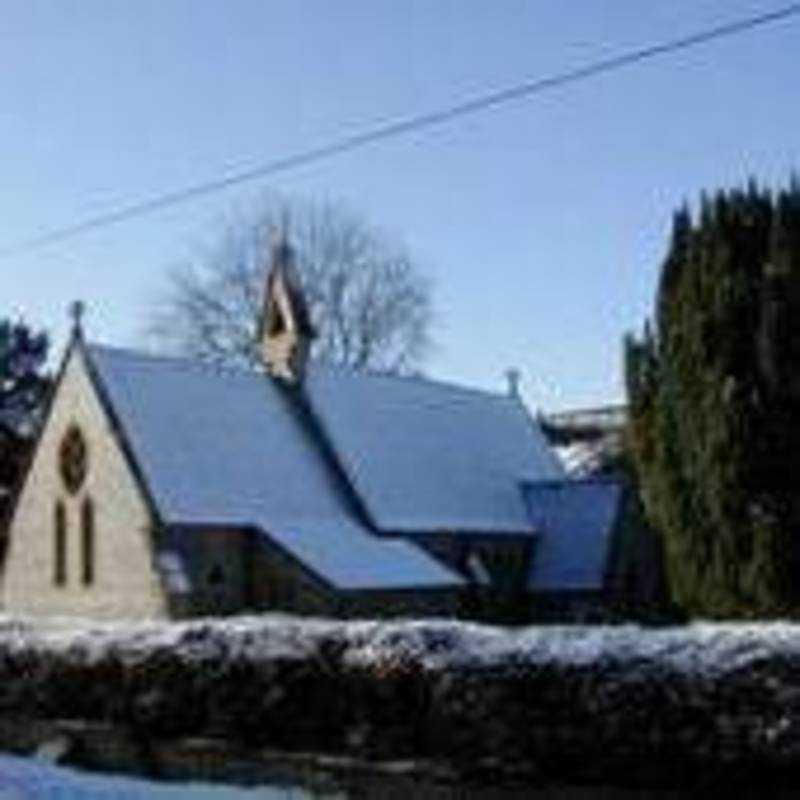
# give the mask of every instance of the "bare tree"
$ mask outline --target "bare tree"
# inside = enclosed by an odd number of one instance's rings
[[[271,194],[250,214],[241,214],[228,223],[219,243],[193,262],[171,270],[168,290],[161,305],[154,311],[147,329],[159,346],[215,362],[249,364],[257,362],[256,334],[269,262],[270,242],[276,228],[287,227],[296,256],[296,266],[317,335],[312,346],[312,357],[358,369],[371,368],[392,372],[408,372],[417,367],[430,346],[431,286],[412,261],[404,247],[392,243],[361,218],[334,204],[302,201]]]

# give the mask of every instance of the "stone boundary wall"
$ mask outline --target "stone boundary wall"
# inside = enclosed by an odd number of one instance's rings
[[[433,764],[460,779],[478,775],[532,783],[594,781],[617,785],[698,787],[708,781],[739,783],[744,775],[793,774],[800,763],[800,654],[794,628],[759,640],[757,632],[727,641],[728,663],[701,670],[669,657],[682,633],[646,654],[648,637],[665,637],[665,633],[631,630],[593,658],[573,647],[571,654],[496,647],[513,634],[457,623],[384,624],[294,623],[290,638],[268,631],[273,643],[264,648],[264,628],[257,623],[230,628],[216,623],[192,623],[152,632],[134,631],[121,641],[112,636],[99,646],[91,636],[59,633],[54,637],[34,635],[15,624],[0,625],[0,720],[75,720],[122,730],[143,754],[189,738],[223,742],[251,754],[263,750],[326,753],[368,762],[399,761]],[[459,635],[479,637],[496,652],[483,660],[455,655]],[[536,631],[538,644],[565,635],[557,629]],[[567,637],[574,645],[582,639],[579,631]],[[626,651],[621,642],[643,640]]]

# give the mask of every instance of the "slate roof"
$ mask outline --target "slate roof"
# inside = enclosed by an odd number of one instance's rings
[[[394,588],[454,585],[462,579],[411,543],[374,536],[353,514],[338,479],[289,399],[275,382],[256,372],[225,371],[184,359],[164,358],[88,344],[85,349],[101,386],[118,419],[164,522],[177,525],[208,524],[256,527],[333,585],[343,589]]]
[[[387,531],[409,533],[437,530],[489,533],[523,533],[533,531],[519,485],[524,475],[539,481],[561,480],[566,474],[536,424],[518,398],[419,379],[358,372],[310,364],[305,383],[310,403],[349,479],[378,528]]]
[[[523,489],[531,519],[544,534],[536,540],[529,585],[533,591],[595,591],[603,588],[611,539],[615,527],[622,488],[620,482],[599,478],[548,483],[524,482]]]

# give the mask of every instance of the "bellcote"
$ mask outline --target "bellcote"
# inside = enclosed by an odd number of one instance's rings
[[[294,252],[282,233],[275,240],[272,246],[271,264],[266,283],[264,302],[259,332],[259,340],[261,355],[265,368],[271,375],[293,383],[302,381],[314,332],[310,322],[310,316],[294,263]]]

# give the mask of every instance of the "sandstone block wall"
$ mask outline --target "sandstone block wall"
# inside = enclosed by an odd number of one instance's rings
[[[74,615],[93,618],[159,618],[166,615],[165,597],[152,561],[150,515],[104,411],[94,391],[79,350],[72,352],[8,534],[8,547],[2,593],[4,611],[16,614],[49,615]],[[76,496],[68,495],[58,469],[58,450],[69,425],[79,425],[88,446],[89,470],[84,484]],[[89,587],[81,583],[80,510],[84,497],[92,497],[95,507],[95,582]],[[65,504],[67,525],[67,585],[54,586],[54,508],[59,499]]]

